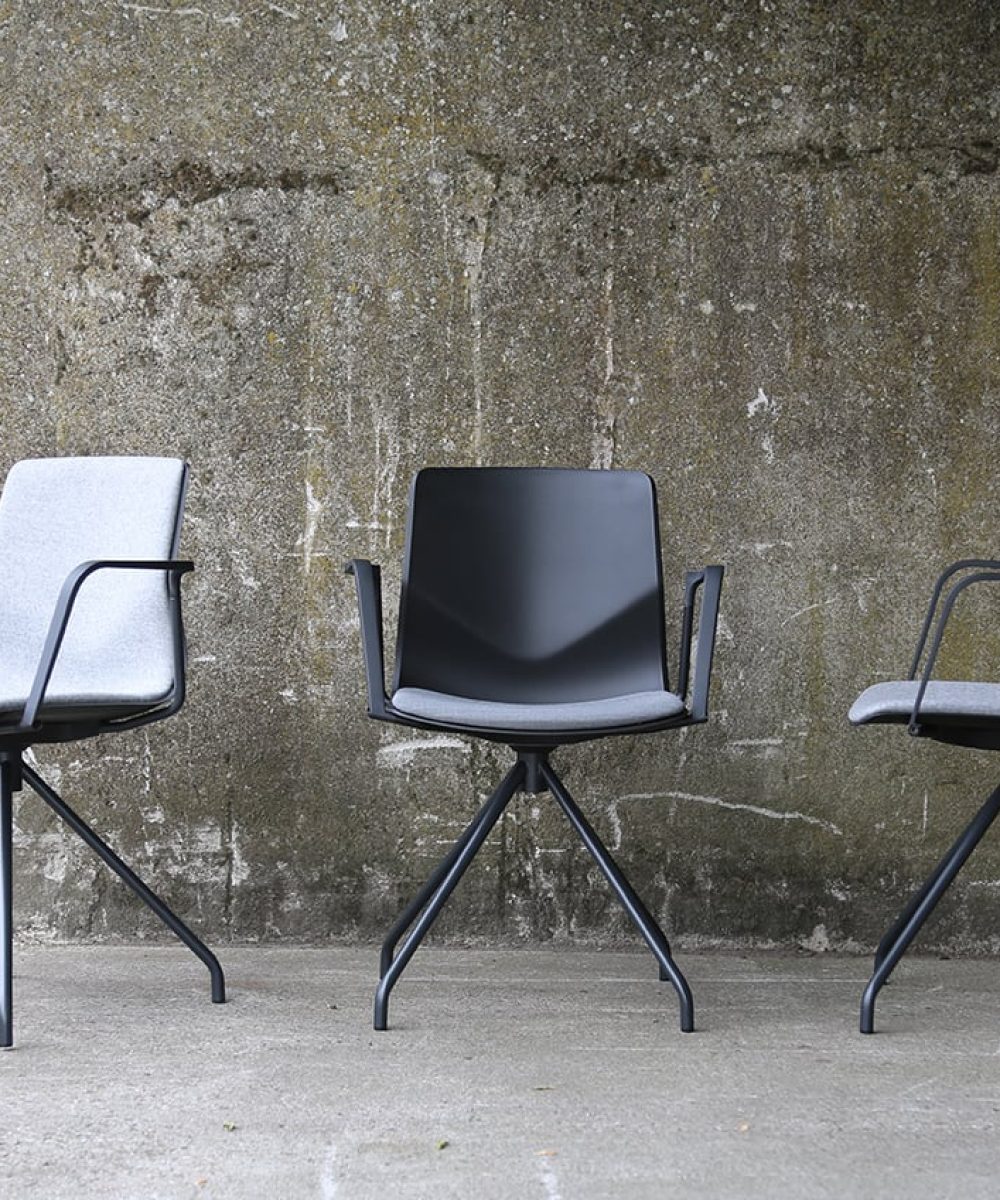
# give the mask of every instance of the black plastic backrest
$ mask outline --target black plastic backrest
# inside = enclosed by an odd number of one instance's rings
[[[456,468],[420,470],[412,485],[397,646],[395,687],[421,687],[474,698],[529,703],[586,700],[666,687],[662,584],[654,482],[639,472],[516,468]]]

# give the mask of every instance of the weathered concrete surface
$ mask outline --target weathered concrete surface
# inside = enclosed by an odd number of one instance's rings
[[[936,1200],[943,1195],[985,1200],[996,1196],[997,1071],[996,962],[915,960],[905,962],[882,1003],[881,1032],[870,1038],[856,1032],[857,1000],[868,960],[838,956],[698,954],[685,959],[699,1006],[699,1033],[680,1034],[669,986],[657,984],[649,955],[560,951],[424,952],[396,992],[393,1029],[373,1035],[369,1023],[375,950],[259,947],[226,951],[233,999],[223,1008],[209,1004],[199,967],[169,948],[25,947],[19,953],[18,1047],[0,1055],[0,1193],[22,1200],[270,1200],[368,1200],[377,1196],[546,1200],[658,1199],[667,1194],[738,1200]]]
[[[899,731],[850,732],[844,712],[862,685],[904,672],[927,588],[940,565],[961,554],[996,554],[1000,237],[998,31],[993,3],[840,4],[371,4],[245,1],[0,5],[0,195],[2,467],[27,454],[143,451],[187,455],[194,470],[184,548],[199,564],[187,587],[191,658],[190,703],[171,724],[96,745],[38,752],[46,772],[212,938],[365,936],[381,929],[501,770],[499,752],[378,727],[364,719],[354,601],[340,563],[357,554],[383,561],[391,626],[408,478],[424,463],[520,463],[642,467],[658,480],[674,618],[683,568],[717,560],[729,566],[711,727],[563,753],[568,781],[667,926],[683,941],[839,945],[868,942],[995,778],[986,756],[913,745]],[[543,801],[514,811],[440,927],[448,937],[618,939],[623,920]],[[18,808],[19,930],[39,937],[152,935],[152,926],[28,796]],[[997,946],[1000,850],[984,846],[932,936],[952,948]],[[952,669],[996,673],[1000,653],[995,616],[971,600],[948,649]]]

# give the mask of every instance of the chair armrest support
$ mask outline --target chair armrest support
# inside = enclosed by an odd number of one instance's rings
[[[355,578],[359,611],[361,635],[368,699],[368,714],[375,719],[392,720],[388,707],[388,699],[385,692],[384,667],[383,623],[380,567],[366,560],[354,559],[346,564],[345,572]]]
[[[30,693],[19,723],[19,728],[26,729],[34,728],[69,622],[76,599],[85,580],[95,572],[104,569],[121,570],[152,570],[166,572],[168,579],[168,591],[171,601],[175,664],[175,689],[180,689],[171,708],[179,708],[183,698],[183,633],[180,621],[179,594],[179,577],[194,570],[194,564],[186,560],[88,560],[74,568],[64,581],[50,622]]]
[[[934,586],[907,678],[911,680],[916,678],[918,668],[941,594],[947,581],[960,571],[974,568],[990,570],[1000,570],[1000,561],[981,559],[961,559],[949,565],[939,576]]]
[[[967,576],[954,585],[947,596],[938,620],[917,691],[907,731],[917,737],[920,733],[919,716],[920,706],[930,680],[948,619],[961,593],[973,585],[982,582],[1000,582],[1000,570],[983,571]],[[915,678],[916,668],[933,614],[944,583],[959,570],[972,566],[987,566],[1000,568],[1000,563],[989,560],[962,560],[946,570],[939,579],[935,588],[915,662],[910,678]]]
[[[693,721],[707,721],[708,709],[708,698],[724,566],[712,565],[697,571],[688,571],[685,577],[685,596],[677,689],[680,696],[686,701],[691,671],[691,654],[697,589],[703,588],[694,665],[691,702],[688,707]]]

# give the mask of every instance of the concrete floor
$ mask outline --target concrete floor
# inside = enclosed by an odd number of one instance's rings
[[[224,952],[232,1001],[223,1007],[209,1003],[207,973],[181,949],[83,946],[17,948],[14,1051],[0,1055],[0,1196],[11,1198],[147,1200],[433,1198],[544,1200],[823,1197],[995,1197],[1000,1189],[1000,962],[905,960],[880,1002],[876,1037],[857,1034],[857,1007],[867,961],[827,956],[684,954],[678,957],[694,988],[699,1033],[679,1034],[673,993],[646,954],[552,950],[421,950],[394,993],[389,1033],[372,1034],[370,1004],[377,957],[375,949],[236,948]]]

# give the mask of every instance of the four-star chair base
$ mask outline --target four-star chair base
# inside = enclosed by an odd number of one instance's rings
[[[0,1048],[9,1048],[13,1045],[12,984],[13,932],[12,925],[12,838],[13,794],[26,783],[123,881],[140,898],[207,967],[210,973],[212,1002],[222,1004],[225,1000],[225,984],[223,971],[215,955],[131,869],[62,799],[23,759],[20,750],[0,750]]]
[[[548,761],[549,750],[517,750],[518,759],[411,903],[406,907],[386,937],[381,949],[380,978],[374,1002],[374,1029],[385,1030],[388,1025],[389,994],[488,835],[518,791],[533,795],[550,792],[598,865],[618,899],[638,929],[659,964],[660,980],[671,982],[680,1000],[680,1030],[690,1033],[694,1028],[693,998],[688,983],[674,961],[664,933],[611,856]],[[398,953],[394,949],[410,929]]]

